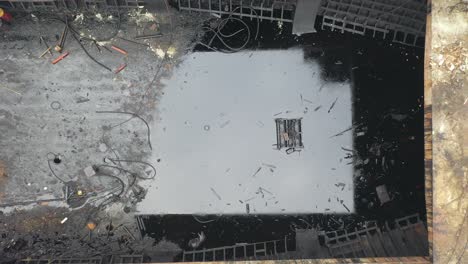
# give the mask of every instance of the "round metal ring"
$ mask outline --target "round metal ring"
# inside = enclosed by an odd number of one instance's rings
[[[55,110],[56,110],[60,109],[62,105],[61,104],[61,103],[57,101],[53,101],[50,105],[50,107]]]
[[[49,152],[50,153],[46,153],[48,154],[46,155],[48,160],[53,160],[57,155],[55,153]]]

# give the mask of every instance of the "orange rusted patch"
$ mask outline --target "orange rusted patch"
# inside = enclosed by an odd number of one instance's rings
[[[96,224],[92,222],[90,222],[87,224],[87,228],[90,230],[94,230],[96,228]]]

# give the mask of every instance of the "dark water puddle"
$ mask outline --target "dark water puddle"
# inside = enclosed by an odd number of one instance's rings
[[[355,163],[355,204],[356,214],[344,215],[329,215],[323,214],[295,215],[201,216],[196,219],[191,215],[155,215],[142,218],[146,228],[145,234],[159,240],[165,238],[178,244],[184,249],[190,249],[188,242],[203,231],[207,238],[201,248],[217,247],[247,242],[255,242],[288,238],[294,239],[294,227],[305,228],[309,225],[328,231],[339,229],[353,229],[360,226],[367,220],[375,220],[382,224],[386,221],[416,213],[425,219],[424,178],[423,90],[423,50],[406,47],[384,41],[364,37],[325,31],[298,37],[291,35],[291,25],[286,23],[279,27],[277,22],[260,22],[258,40],[250,39],[247,47],[251,50],[282,49],[295,47],[304,49],[304,60],[317,60],[321,67],[321,78],[328,81],[339,82],[351,81],[353,92],[354,149],[358,157]],[[378,185],[385,185],[392,201],[381,205],[375,190]],[[246,35],[239,34],[239,39],[230,40],[229,46],[242,45]],[[256,29],[256,20],[245,20],[254,34]],[[241,24],[233,24],[230,29],[227,24],[224,32],[235,31]],[[223,49],[224,45],[215,39],[212,46]],[[194,50],[213,52],[200,44]],[[208,41],[212,35],[206,34],[204,41]]]

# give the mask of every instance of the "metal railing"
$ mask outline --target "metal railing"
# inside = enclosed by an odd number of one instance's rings
[[[102,258],[100,257],[93,257],[91,258],[61,258],[41,259],[24,259],[17,262],[17,264],[73,264],[78,263],[97,264],[101,264],[102,262]]]
[[[428,248],[426,243],[427,237],[424,236],[425,228],[418,214],[414,214],[396,220],[391,222],[386,222],[383,229],[379,228],[375,222],[371,222],[370,226],[357,230],[349,231],[345,230],[335,231],[325,233],[325,244],[328,248],[330,256],[334,257],[353,258],[373,257],[394,256],[403,256],[413,254],[424,254]],[[405,245],[405,240],[408,241],[408,245]]]
[[[255,259],[271,255],[277,255],[281,253],[288,253],[288,241],[286,236],[283,240],[276,240],[253,243],[246,243],[229,246],[206,249],[189,251],[184,251],[182,257],[182,262],[201,261],[215,261],[238,260]]]
[[[124,8],[138,8],[144,5],[144,0],[10,0],[6,2],[12,10],[33,11],[39,11],[64,10],[73,11],[83,9],[101,9]]]
[[[372,37],[386,39],[389,33],[393,42],[411,46],[420,46],[424,43],[426,12],[426,6],[425,2],[406,0],[323,0],[322,3],[320,15],[322,15],[322,29],[328,28],[334,31],[336,30],[342,33],[347,32],[362,35],[369,33]]]
[[[180,10],[203,12],[220,15],[227,15],[231,14],[240,17],[257,18],[261,21],[264,20],[268,20],[286,22],[293,22],[293,14],[296,7],[296,0],[178,0],[178,6]]]

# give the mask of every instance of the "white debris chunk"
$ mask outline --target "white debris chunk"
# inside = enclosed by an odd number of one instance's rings
[[[390,198],[385,185],[381,185],[376,187],[376,191],[382,206],[385,203],[390,201]]]
[[[105,143],[101,143],[99,146],[99,150],[102,152],[106,152],[107,150],[108,149],[106,144]]]
[[[89,177],[94,176],[96,173],[92,166],[87,166],[89,167],[84,168],[84,170],[83,170],[86,176]]]
[[[68,217],[65,217],[62,221],[61,219],[61,224],[64,224],[68,219]]]

